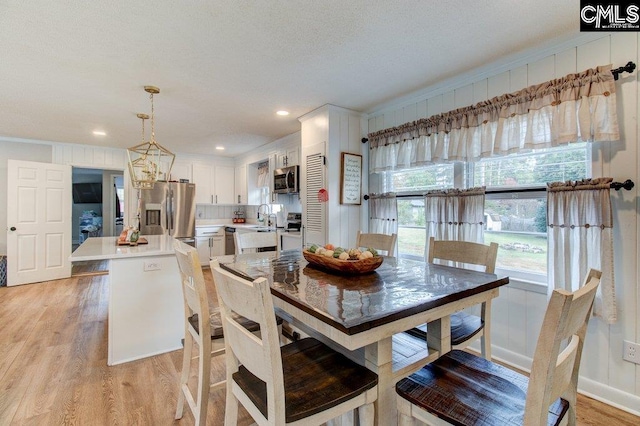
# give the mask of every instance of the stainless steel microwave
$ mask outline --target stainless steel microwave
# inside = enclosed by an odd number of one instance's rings
[[[299,193],[299,167],[297,165],[274,170],[274,193]]]

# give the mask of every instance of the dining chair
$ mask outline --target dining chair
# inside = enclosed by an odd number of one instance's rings
[[[480,265],[486,273],[494,273],[497,255],[498,244],[494,243],[488,245],[464,241],[435,240],[434,236],[429,239],[428,262],[433,264],[435,260],[454,262],[456,266]],[[481,355],[486,359],[491,360],[490,322],[491,318],[491,300],[481,303],[480,316],[461,311],[451,315],[451,344],[453,349],[463,349],[480,337]],[[425,342],[427,330],[427,325],[421,325],[405,332]]]
[[[373,248],[380,250],[385,251],[387,256],[394,256],[395,252],[395,247],[397,239],[397,234],[394,233],[390,235],[386,234],[372,233],[362,233],[361,231],[357,231],[356,243],[356,247]]]
[[[268,281],[264,278],[249,281],[223,270],[214,259],[211,264],[222,314],[227,354],[227,389],[225,415],[225,426],[237,425],[238,403],[242,404],[258,425],[319,425],[358,408],[360,424],[374,425],[374,402],[377,397],[377,375],[313,338],[305,338],[280,347],[273,312],[274,307]],[[238,322],[235,315],[240,315],[260,324],[261,338],[253,336]]]
[[[557,289],[551,295],[538,340],[529,378],[503,366],[464,351],[455,350],[426,365],[422,369],[397,383],[398,424],[402,426],[413,425],[415,418],[428,424],[485,425],[515,424],[540,425],[567,423],[575,426],[578,374],[585,335],[601,273],[594,269],[590,270],[583,286],[573,293]]]
[[[179,387],[179,393],[175,418],[180,419],[183,415],[184,402],[186,401],[194,416],[196,425],[204,425],[206,420],[209,391],[225,387],[226,379],[210,385],[211,363],[211,358],[225,354],[222,322],[219,310],[212,311],[209,307],[207,290],[198,255],[196,250],[176,240],[174,247],[180,274],[183,292],[185,314],[184,319],[185,331],[182,372]],[[187,384],[191,373],[191,365],[192,359],[198,359],[198,372],[197,389],[194,396]],[[235,319],[249,332],[259,334],[260,330],[257,323],[241,317]],[[194,342],[198,347],[198,356],[192,357]]]
[[[259,251],[259,249],[274,248],[278,255],[280,251],[277,232],[236,232],[234,235],[235,240],[236,254],[241,254],[246,252],[246,250],[255,251]]]

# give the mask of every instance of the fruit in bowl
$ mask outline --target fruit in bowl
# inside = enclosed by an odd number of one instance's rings
[[[362,250],[356,248],[346,249],[329,244],[322,246],[314,244],[307,249],[303,250],[303,255],[308,262],[312,265],[333,272],[339,272],[349,274],[361,274],[371,272],[380,266],[383,261],[383,257],[379,256],[375,249],[369,248]]]

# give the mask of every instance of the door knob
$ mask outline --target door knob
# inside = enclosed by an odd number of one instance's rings
[[[10,230],[12,231],[16,231],[16,227],[11,227]]]

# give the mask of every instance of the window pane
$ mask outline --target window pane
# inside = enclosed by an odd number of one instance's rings
[[[587,176],[587,169],[589,162],[587,146],[584,142],[567,147],[539,150],[533,153],[513,155],[483,160],[476,163],[474,167],[474,185],[492,187],[517,186],[542,186],[549,182],[583,179]]]
[[[424,258],[425,242],[426,240],[424,199],[397,199],[398,215],[398,252],[400,256],[404,256]]]
[[[454,169],[453,164],[440,164],[417,169],[387,172],[387,191],[399,193],[404,192],[409,192],[453,187],[454,177]]]
[[[485,227],[484,240],[486,244],[496,242],[499,246],[496,267],[542,274],[547,274],[547,239],[546,198],[541,198],[517,199],[486,199],[485,204]]]

